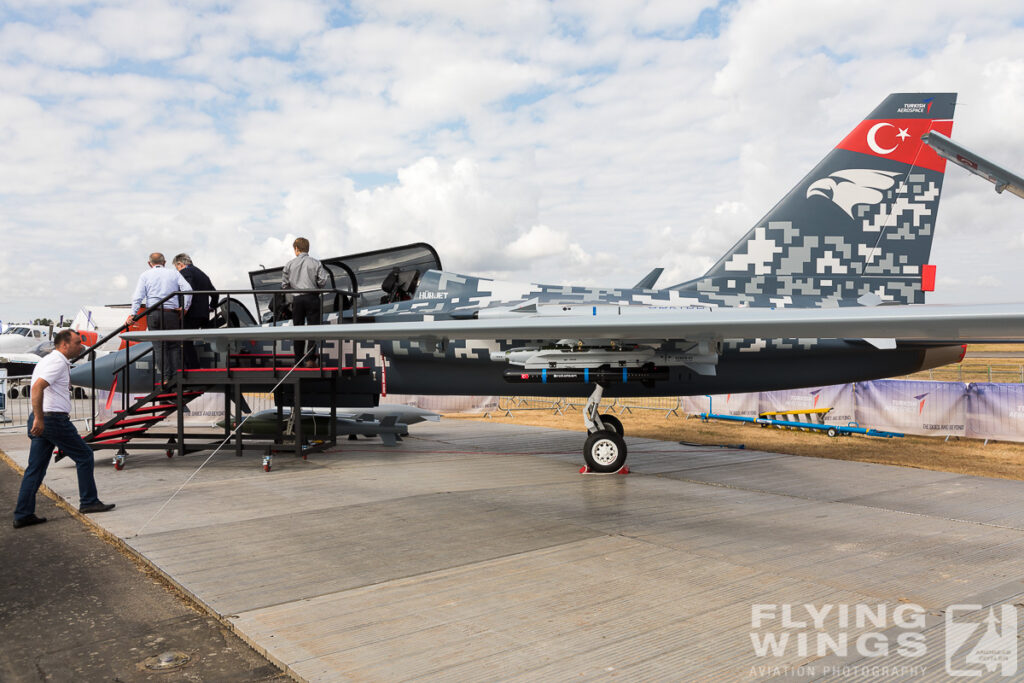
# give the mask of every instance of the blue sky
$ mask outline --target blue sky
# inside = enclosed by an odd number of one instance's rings
[[[818,2],[779,0],[712,2],[639,1],[635,2],[418,0],[338,3],[298,0],[82,3],[71,0],[9,0],[0,6],[0,184],[0,320],[73,315],[81,305],[126,302],[149,251],[189,252],[221,287],[246,287],[248,269],[285,262],[295,235],[311,238],[314,255],[333,256],[421,240],[434,244],[447,268],[519,280],[628,286],[656,265],[666,267],[663,285],[699,275],[890,91],[959,91],[960,103],[953,138],[1021,173],[1024,165],[1024,10],[1015,2]],[[1017,271],[1024,247],[1024,204],[955,168],[949,169],[932,260],[939,267],[937,301],[1017,300]]]

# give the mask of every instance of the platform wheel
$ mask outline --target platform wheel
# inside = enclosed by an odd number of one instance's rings
[[[839,436],[839,433],[837,429],[833,427],[834,428],[828,428],[826,432],[827,436],[831,437],[835,437]]]
[[[621,435],[609,430],[600,430],[589,435],[584,445],[584,459],[588,468],[593,472],[604,473],[611,473],[619,471],[625,464],[627,455],[626,445]]]
[[[614,432],[620,436],[624,436],[624,428],[622,423],[616,416],[609,414],[602,414],[599,416],[601,421],[604,425],[606,430]]]
[[[125,457],[122,455],[116,455],[113,459],[114,470],[120,471],[124,469],[125,463]]]

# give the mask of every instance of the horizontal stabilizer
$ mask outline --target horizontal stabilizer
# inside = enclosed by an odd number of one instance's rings
[[[939,156],[945,158],[994,184],[997,193],[1001,193],[1006,190],[1024,199],[1024,179],[954,142],[946,136],[936,131],[931,131],[922,137],[923,141],[934,149]]]

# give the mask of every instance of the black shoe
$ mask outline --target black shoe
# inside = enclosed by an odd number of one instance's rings
[[[115,508],[115,504],[106,504],[98,501],[98,502],[80,507],[78,512],[85,514],[106,512]]]
[[[44,523],[48,520],[44,517],[37,517],[34,513],[21,519],[15,519],[12,526],[16,529],[28,526]]]
[[[65,455],[62,450],[57,449],[55,453],[54,463],[58,462],[63,459]]]

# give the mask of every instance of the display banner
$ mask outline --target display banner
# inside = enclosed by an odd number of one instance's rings
[[[188,402],[184,420],[185,425],[208,425],[213,424],[222,419],[224,411],[224,393],[207,393]],[[114,416],[115,412],[122,409],[122,403],[123,395],[119,392],[115,392],[111,400],[109,392],[98,390],[96,394],[96,424],[102,424]],[[171,423],[177,424],[177,413],[172,413],[168,418],[158,424],[164,429],[166,424]],[[133,405],[136,401],[145,396],[144,394],[133,394],[128,397],[127,405]]]
[[[1024,384],[972,383],[968,388],[966,431],[966,436],[981,439],[993,439],[1009,441],[1024,441]]]
[[[96,390],[95,395],[96,410],[95,419],[95,424],[101,425],[115,416],[115,411],[122,410],[122,402],[124,398],[122,392],[114,392],[112,396],[110,392],[101,390]],[[143,398],[146,394],[132,394],[128,396],[126,405],[133,405],[138,399]]]
[[[498,396],[468,396],[416,395],[389,394],[380,398],[381,404],[406,405],[440,413],[481,413],[498,410]]]
[[[759,393],[735,393],[706,396],[692,396],[682,397],[682,405],[685,412],[692,414],[708,412],[719,414],[747,417],[757,417],[759,409]]]
[[[852,384],[844,384],[809,388],[763,392],[759,393],[759,409],[761,413],[777,411],[810,410],[828,408],[833,409],[822,417],[810,413],[778,418],[805,422],[807,421],[844,426],[855,420],[855,405],[854,388]]]
[[[856,421],[862,426],[908,434],[964,436],[966,431],[967,397],[967,386],[960,382],[943,382],[896,380],[878,380],[869,382],[860,382],[855,385],[856,399]]]

